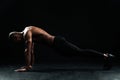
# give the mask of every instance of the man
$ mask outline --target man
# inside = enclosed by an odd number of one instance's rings
[[[19,69],[18,69],[14,71],[21,72],[27,71],[31,69],[32,69],[32,67],[34,63],[34,55],[33,51],[34,47],[34,43],[38,43],[47,45],[48,46],[52,47],[56,50],[63,51],[60,53],[65,53],[63,52],[69,53],[73,53],[71,54],[78,53],[82,53],[82,52],[86,53],[90,52],[91,53],[96,53],[103,56],[103,57],[107,58],[114,55],[106,53],[104,54],[102,53],[94,50],[88,49],[81,49],[79,48],[75,45],[67,41],[65,38],[57,36],[52,35],[48,33],[44,30],[38,27],[34,26],[27,26],[29,27],[25,27],[25,28],[22,32],[18,32],[14,31],[9,33],[9,39],[10,39],[17,42],[24,41],[26,45],[25,52],[26,65],[22,67]]]

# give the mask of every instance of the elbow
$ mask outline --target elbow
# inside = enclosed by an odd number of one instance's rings
[[[33,42],[31,41],[33,40],[29,40],[25,42],[28,44]]]

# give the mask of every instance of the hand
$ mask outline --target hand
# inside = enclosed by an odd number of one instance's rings
[[[24,66],[20,68],[13,71],[20,72],[25,72],[30,70],[31,68],[32,70],[32,66]]]

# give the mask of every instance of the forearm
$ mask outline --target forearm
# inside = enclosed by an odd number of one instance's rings
[[[32,42],[28,41],[27,43],[26,41],[27,47],[26,46],[27,50],[26,53],[29,54],[31,54],[32,50]]]
[[[27,46],[25,50],[25,53],[26,65],[29,66],[31,65],[31,55],[32,57],[31,53],[32,49],[32,44],[29,42],[25,43],[27,44]]]
[[[31,57],[31,65],[35,64],[34,63],[34,56],[35,58],[34,53],[34,42],[32,45]]]

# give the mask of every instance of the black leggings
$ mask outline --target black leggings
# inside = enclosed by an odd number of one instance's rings
[[[85,55],[89,53],[98,54],[103,56],[103,53],[101,52],[95,51],[97,50],[89,49],[82,49],[71,43],[67,41],[64,37],[56,36],[54,40],[53,47],[55,50],[64,55],[77,55],[75,54],[80,55],[84,54]],[[81,54],[78,54],[79,53]]]

